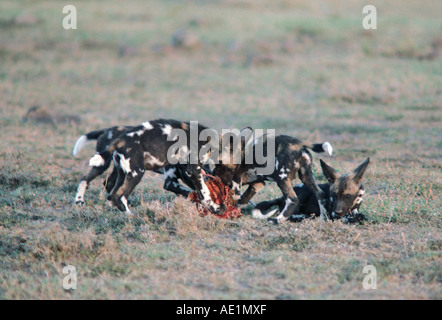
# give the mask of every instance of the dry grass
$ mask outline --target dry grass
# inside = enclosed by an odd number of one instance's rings
[[[440,1],[429,1],[425,7],[410,1],[378,2],[378,30],[369,33],[361,28],[363,2],[330,1],[322,4],[309,1],[151,1],[148,6],[141,1],[132,0],[123,6],[111,0],[103,8],[98,3],[78,2],[79,30],[67,32],[61,28],[61,5],[58,1],[2,1],[0,16],[0,298],[9,299],[183,299],[329,299],[441,299],[441,208],[442,63],[434,51],[441,36]],[[345,225],[340,222],[307,221],[276,226],[244,216],[232,222],[210,217],[200,217],[191,203],[163,191],[161,177],[149,172],[132,196],[134,219],[106,206],[101,181],[94,181],[86,195],[87,206],[79,209],[72,204],[79,178],[88,170],[87,161],[94,151],[90,145],[73,160],[70,150],[78,136],[93,129],[118,124],[134,124],[161,116],[198,121],[215,128],[276,128],[278,132],[316,141],[329,140],[337,151],[329,162],[341,172],[349,171],[369,155],[372,160],[364,182],[368,192],[362,211],[370,220],[363,225]],[[64,265],[75,265],[78,272],[78,290],[66,291],[61,286]],[[377,290],[364,290],[362,268],[369,264],[376,266],[378,274]],[[23,122],[27,110],[36,104],[49,111],[52,121],[31,118]],[[279,196],[276,186],[269,183],[256,200]],[[79,115],[82,121],[56,121],[52,119],[75,119]],[[315,171],[320,181],[319,166],[315,160]]]

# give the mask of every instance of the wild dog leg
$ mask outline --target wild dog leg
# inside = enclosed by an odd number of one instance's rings
[[[124,173],[125,175],[124,183],[122,185],[111,197],[111,201],[120,211],[124,211],[130,215],[132,214],[128,206],[128,198],[131,193],[141,180],[144,174],[144,169],[138,169],[132,171],[128,173]]]
[[[104,180],[103,184],[105,187],[108,194],[110,194],[114,187],[116,183],[118,176],[118,170],[114,167],[112,171],[111,175]]]
[[[318,200],[319,210],[320,208],[320,218],[326,221],[329,217],[327,213],[326,206],[326,201],[324,192],[320,188],[317,183],[315,179],[311,167],[309,158],[302,158],[300,162],[301,167],[298,172],[299,177],[304,184],[313,192]]]
[[[113,199],[116,199],[116,194],[121,188],[124,183],[126,176],[123,170],[120,166],[116,165],[115,166],[116,176],[117,176],[115,180],[114,187],[113,186],[112,191],[110,194],[107,198],[107,200],[109,200],[111,205],[115,207],[116,203],[113,203]]]
[[[293,189],[290,179],[284,178],[286,179],[277,180],[278,187],[280,188],[283,194],[283,199],[285,204],[284,207],[280,213],[276,218],[272,218],[269,220],[277,224],[287,220],[291,216],[298,213],[299,209],[299,201],[296,194]]]
[[[127,199],[137,185],[141,180],[145,172],[144,163],[144,158],[142,154],[136,153],[124,154],[116,153],[114,156],[114,164],[118,171],[118,179],[110,197],[111,204],[116,205],[119,210],[124,211],[128,214],[131,214],[128,205]]]
[[[107,170],[110,165],[111,161],[111,158],[107,158],[103,166],[93,166],[87,175],[83,176],[79,184],[75,198],[75,204],[80,205],[84,205],[85,201],[84,200],[84,195],[87,188],[90,182]]]
[[[249,186],[242,196],[238,202],[239,205],[244,205],[249,203],[249,202],[253,197],[256,193],[265,187],[265,182],[257,182],[249,185]]]
[[[176,194],[181,195],[185,197],[189,197],[188,196],[192,190],[184,186],[179,182],[179,178],[180,172],[176,172],[178,171],[177,167],[169,166],[171,167],[166,167],[164,175],[163,174],[164,179],[164,183],[163,188]],[[182,177],[184,182],[185,177]]]
[[[120,210],[124,211],[128,214],[130,215],[132,214],[129,208],[128,207],[128,200],[127,200],[129,196],[141,180],[144,174],[144,169],[143,171],[137,170],[138,171],[133,171],[130,173],[126,174],[125,182],[117,194],[118,199],[117,200],[117,206]]]

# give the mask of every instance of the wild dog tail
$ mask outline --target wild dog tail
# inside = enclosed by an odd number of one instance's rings
[[[92,131],[86,134],[79,137],[75,144],[72,152],[73,156],[76,156],[86,144],[94,140],[97,140],[101,135],[105,133],[108,129],[102,129],[100,130]]]
[[[328,142],[323,142],[325,143],[309,144],[305,144],[306,147],[317,153],[327,152],[332,157],[333,149],[332,145]]]

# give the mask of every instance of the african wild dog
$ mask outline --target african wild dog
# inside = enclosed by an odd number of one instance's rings
[[[80,137],[76,142],[73,149],[73,156],[76,156],[85,145],[90,142],[96,140],[96,152],[99,153],[103,152],[118,138],[126,134],[132,130],[135,126],[115,126],[113,127],[92,131]],[[154,171],[163,175],[164,183],[164,189],[173,192],[178,195],[182,195],[186,198],[190,192],[195,189],[190,179],[185,173],[186,169],[186,165],[177,164],[175,165],[169,165]],[[90,182],[107,170],[111,164],[112,160],[112,154],[108,154],[104,161],[104,165],[98,166],[93,166],[87,175],[83,176],[79,184],[75,198],[75,204],[83,206],[85,202],[84,198],[85,192]],[[103,184],[109,194],[116,182],[118,174],[116,169],[114,168],[111,174],[105,179]],[[207,165],[202,168],[210,174],[210,169]],[[189,188],[182,185],[179,181],[180,178]]]
[[[255,158],[256,152],[252,152],[254,158],[250,165],[245,163],[243,154],[241,164],[231,164],[218,165],[215,167],[214,174],[220,177],[224,184],[232,187],[239,198],[238,204],[243,205],[247,204],[257,192],[265,186],[265,181],[275,181],[283,194],[283,198],[284,206],[277,218],[272,220],[276,224],[284,221],[294,214],[298,214],[300,209],[300,204],[296,194],[292,186],[292,181],[298,176],[304,184],[310,188],[316,195],[320,209],[322,214],[325,214],[325,197],[324,193],[317,184],[313,176],[311,167],[312,157],[308,149],[310,149],[315,152],[326,152],[332,156],[332,147],[330,143],[326,142],[318,144],[310,144],[289,136],[283,135],[279,135],[273,136],[265,135],[260,138],[254,140],[252,146],[254,151],[260,143],[265,154],[268,145],[274,145],[275,151],[275,159],[267,159],[272,162],[272,173],[268,174],[260,174],[257,169],[267,166],[267,163],[259,165]],[[248,185],[247,191],[240,196],[242,185]]]
[[[178,152],[183,152],[192,158],[192,152],[196,153],[195,163],[190,162],[185,164],[185,174],[202,199],[201,203],[214,213],[219,213],[224,206],[214,203],[210,197],[210,193],[205,183],[202,171],[202,164],[199,154],[203,146],[210,142],[210,137],[204,140],[192,141],[191,123],[174,120],[159,119],[151,121],[147,121],[122,135],[112,142],[106,150],[97,153],[88,163],[92,166],[97,167],[106,166],[106,159],[113,158],[118,178],[108,186],[112,191],[108,198],[111,205],[130,214],[127,202],[128,197],[143,177],[145,170],[159,170],[171,164],[169,157],[170,151],[178,139],[175,129],[184,133],[185,145],[174,154],[178,157]],[[199,138],[202,131],[208,128],[197,123],[195,133]],[[172,171],[163,170],[166,176]]]
[[[370,158],[368,158],[351,173],[346,175],[339,175],[336,170],[321,160],[320,161],[324,175],[329,183],[319,184],[319,186],[324,193],[326,198],[326,203],[325,207],[327,212],[326,218],[331,219],[337,219],[344,218],[344,222],[355,222],[366,218],[358,212],[360,206],[362,202],[365,191],[364,187],[361,182],[364,174],[369,164]],[[298,214],[290,216],[292,221],[299,221],[312,216],[320,216],[320,209],[318,203],[318,199],[313,191],[306,186],[301,184],[292,188],[297,195],[300,202],[300,208]],[[277,199],[258,203],[251,213],[253,217],[259,219],[266,219],[272,216],[275,212],[284,208],[284,198],[282,197]],[[276,205],[279,209],[268,210]]]

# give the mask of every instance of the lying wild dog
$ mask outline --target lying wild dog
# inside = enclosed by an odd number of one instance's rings
[[[302,182],[312,190],[318,200],[318,204],[321,214],[325,215],[326,211],[325,207],[325,194],[317,184],[314,178],[311,167],[312,159],[309,149],[315,152],[326,152],[332,156],[332,148],[331,144],[327,142],[316,144],[311,144],[286,135],[279,135],[273,136],[265,135],[260,138],[254,140],[251,147],[254,151],[259,145],[265,151],[269,145],[273,145],[275,150],[275,158],[266,161],[274,161],[271,165],[271,173],[267,174],[259,174],[258,169],[266,166],[270,163],[259,164],[256,158],[256,151],[252,152],[254,159],[247,165],[244,154],[241,155],[241,164],[231,164],[218,165],[215,167],[214,174],[220,177],[224,184],[232,187],[239,198],[238,204],[241,205],[247,204],[257,192],[265,186],[265,181],[275,181],[283,194],[282,200],[284,204],[280,214],[272,221],[279,224],[292,216],[298,214],[300,210],[300,202],[292,186],[292,181],[298,176]],[[242,185],[248,185],[247,191],[240,196]]]
[[[86,144],[93,141],[97,141],[96,146],[96,152],[99,153],[103,152],[118,138],[126,134],[136,127],[133,126],[115,126],[113,127],[92,131],[80,137],[76,142],[73,149],[73,156],[76,156]],[[186,169],[186,165],[177,164],[175,165],[169,165],[154,171],[163,175],[164,181],[164,189],[172,192],[178,195],[188,196],[191,191],[195,189],[190,179],[185,173]],[[106,154],[104,161],[104,165],[92,167],[88,174],[82,177],[79,184],[75,198],[75,204],[83,206],[85,202],[84,198],[85,192],[90,182],[105,172],[110,167],[112,160],[112,154]],[[103,183],[108,193],[112,191],[113,186],[115,185],[118,174],[116,169],[114,168],[111,174],[107,177]],[[210,174],[210,169],[207,165],[202,168]],[[182,185],[179,181],[180,178],[189,188]]]
[[[128,197],[143,177],[145,170],[153,171],[162,169],[166,176],[169,171],[164,168],[170,165],[169,152],[179,138],[172,132],[177,129],[184,133],[187,144],[184,147],[186,153],[192,155],[191,143],[195,146],[197,154],[195,163],[185,163],[185,174],[201,198],[201,203],[213,213],[218,213],[223,209],[222,205],[215,204],[210,197],[210,193],[205,183],[202,171],[202,163],[199,154],[203,146],[210,142],[210,136],[204,141],[191,141],[190,123],[174,120],[159,119],[151,121],[147,121],[140,125],[133,128],[113,141],[105,150],[99,152],[91,159],[89,164],[94,167],[106,166],[106,160],[113,157],[117,178],[108,182],[111,193],[108,198],[111,205],[130,214],[127,202]],[[199,138],[202,131],[209,128],[198,124],[195,132]]]
[[[326,201],[325,207],[328,219],[338,219],[343,218],[345,222],[355,222],[366,219],[363,215],[358,212],[360,206],[362,202],[365,191],[364,187],[361,182],[364,174],[371,158],[367,158],[364,162],[355,169],[352,173],[345,175],[339,175],[336,170],[321,160],[320,161],[323,173],[329,183],[319,184],[319,186],[325,195]],[[320,216],[320,210],[317,196],[310,188],[305,185],[298,185],[293,188],[300,202],[300,208],[298,214],[291,216],[291,220],[299,221],[312,216]],[[285,204],[284,197],[268,201],[259,202],[251,213],[253,217],[259,219],[266,219],[270,217],[279,210],[282,211]],[[279,207],[270,211],[268,210],[275,206]]]

